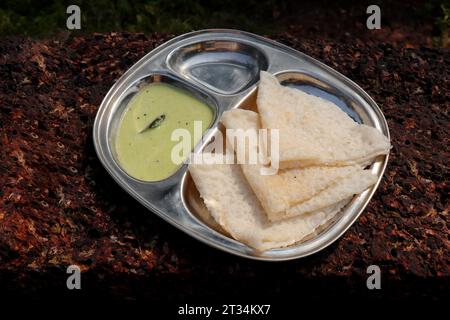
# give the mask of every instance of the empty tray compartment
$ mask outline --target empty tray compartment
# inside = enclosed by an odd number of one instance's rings
[[[221,94],[234,94],[242,91],[248,88],[254,84],[259,80],[259,72],[262,70],[267,70],[268,64],[266,57],[260,50],[255,47],[242,42],[226,40],[220,40],[218,41],[204,41],[178,48],[169,55],[167,62],[170,68],[184,77],[197,82]]]

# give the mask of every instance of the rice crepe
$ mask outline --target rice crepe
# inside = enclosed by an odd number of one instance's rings
[[[261,175],[260,169],[263,165],[241,164],[242,170],[248,182],[264,209],[269,220],[274,221],[302,214],[324,208],[363,191],[376,182],[376,177],[358,165],[337,167],[313,167],[294,169],[280,170],[274,175]],[[234,109],[223,113],[221,121],[227,129],[259,130],[259,117],[257,113],[240,109]],[[238,153],[249,146],[238,145]]]
[[[238,165],[218,164],[190,164],[189,170],[195,184],[206,206],[216,221],[234,238],[260,251],[291,245],[301,240],[313,232],[318,227],[331,219],[344,207],[348,200],[342,201],[328,208],[298,217],[277,222],[269,222],[258,200],[248,185]]]
[[[375,156],[388,153],[390,148],[389,140],[379,131],[375,128],[357,123],[352,119],[334,103],[306,93],[298,89],[282,86],[274,76],[266,72],[262,71],[260,75],[260,81],[257,98],[257,106],[263,128],[274,129],[279,129],[280,168],[284,168],[315,165],[344,165],[364,163]]]

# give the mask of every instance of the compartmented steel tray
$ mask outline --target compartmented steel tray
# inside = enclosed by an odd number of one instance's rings
[[[377,128],[389,138],[388,126],[382,112],[369,95],[353,82],[331,68],[304,54],[271,40],[245,32],[233,30],[204,30],[181,35],[154,49],[134,65],[114,84],[105,97],[99,109],[94,124],[93,137],[97,154],[103,165],[120,186],[150,210],[176,227],[203,242],[230,253],[249,258],[263,260],[287,260],[307,256],[324,248],[341,236],[354,222],[364,209],[378,186],[386,166],[388,156],[379,158],[371,167],[372,172],[379,177],[376,185],[354,198],[333,220],[302,242],[288,247],[266,251],[261,253],[227,236],[210,218],[184,164],[173,176],[158,182],[144,182],[133,178],[120,168],[114,149],[115,134],[122,114],[130,100],[142,83],[165,82],[185,89],[209,105],[214,112],[214,119],[205,141],[218,129],[218,121],[223,111],[234,108],[254,108],[257,84],[260,70],[265,70],[277,76],[283,84],[292,86],[334,102],[357,121]],[[194,152],[200,152],[204,144],[195,146]]]

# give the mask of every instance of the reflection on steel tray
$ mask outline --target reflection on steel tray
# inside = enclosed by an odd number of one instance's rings
[[[134,179],[121,169],[114,150],[114,141],[118,123],[127,104],[143,83],[165,82],[185,89],[209,105],[214,110],[214,118],[204,144],[195,146],[194,152],[199,152],[218,128],[218,121],[223,111],[235,108],[254,109],[259,72],[263,69],[277,76],[281,82],[334,102],[356,121],[375,127],[389,138],[387,123],[381,111],[373,100],[355,83],[329,67],[306,55],[271,40],[245,32],[233,30],[205,30],[185,34],[171,40],[150,52],[128,70],[109,91],[102,102],[95,121],[93,136],[96,151],[103,165],[119,185],[146,207],[184,232],[216,248],[244,257],[262,260],[288,260],[307,256],[324,248],[341,236],[353,223],[364,209],[378,186],[389,156],[379,158],[371,167],[372,173],[378,176],[378,181],[373,187],[354,198],[335,219],[302,242],[288,247],[259,252],[229,237],[211,221],[187,170],[187,164],[183,165],[175,174],[164,180],[156,182],[145,182]]]

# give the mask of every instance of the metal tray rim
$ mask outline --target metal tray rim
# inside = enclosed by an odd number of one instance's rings
[[[252,255],[236,250],[232,250],[215,242],[208,241],[208,239],[198,231],[194,229],[188,229],[181,223],[172,217],[151,204],[134,190],[129,184],[123,182],[112,168],[108,164],[104,156],[104,151],[98,138],[100,134],[100,122],[105,111],[105,107],[110,101],[120,87],[121,80],[129,78],[139,69],[149,56],[156,55],[166,48],[182,40],[199,35],[211,33],[222,33],[228,36],[234,34],[242,34],[266,43],[270,43],[275,47],[294,55],[300,55],[308,61],[318,65],[341,80],[345,84],[352,86],[358,89],[358,94],[362,96],[370,105],[377,115],[379,121],[383,126],[382,130],[386,136],[390,139],[389,129],[385,118],[381,110],[372,98],[358,85],[338,72],[319,61],[289,47],[269,39],[243,31],[228,29],[209,29],[205,30],[201,30],[181,35],[172,39],[148,53],[123,74],[121,78],[112,86],[104,98],[99,109],[94,122],[93,131],[93,137],[95,149],[100,160],[105,168],[121,187],[146,207],[171,224],[175,226],[182,231],[209,245],[224,251],[243,257],[255,260],[270,261],[283,261],[297,259],[301,257],[306,257],[319,251],[330,245],[342,236],[358,218],[362,213],[378,187],[387,165],[389,154],[385,156],[382,161],[378,160],[379,166],[379,177],[376,184],[370,189],[357,197],[367,197],[363,204],[359,205],[357,212],[354,212],[351,219],[345,221],[345,225],[341,226],[338,233],[335,233],[332,239],[311,250],[304,254],[296,256],[277,256],[271,257]],[[241,98],[256,88],[256,83],[248,91],[241,94]],[[340,221],[336,221],[333,226],[329,228],[324,232],[330,232],[331,228],[336,225]],[[180,179],[180,184],[185,179],[186,172]],[[274,249],[280,251],[285,251],[286,248]]]

